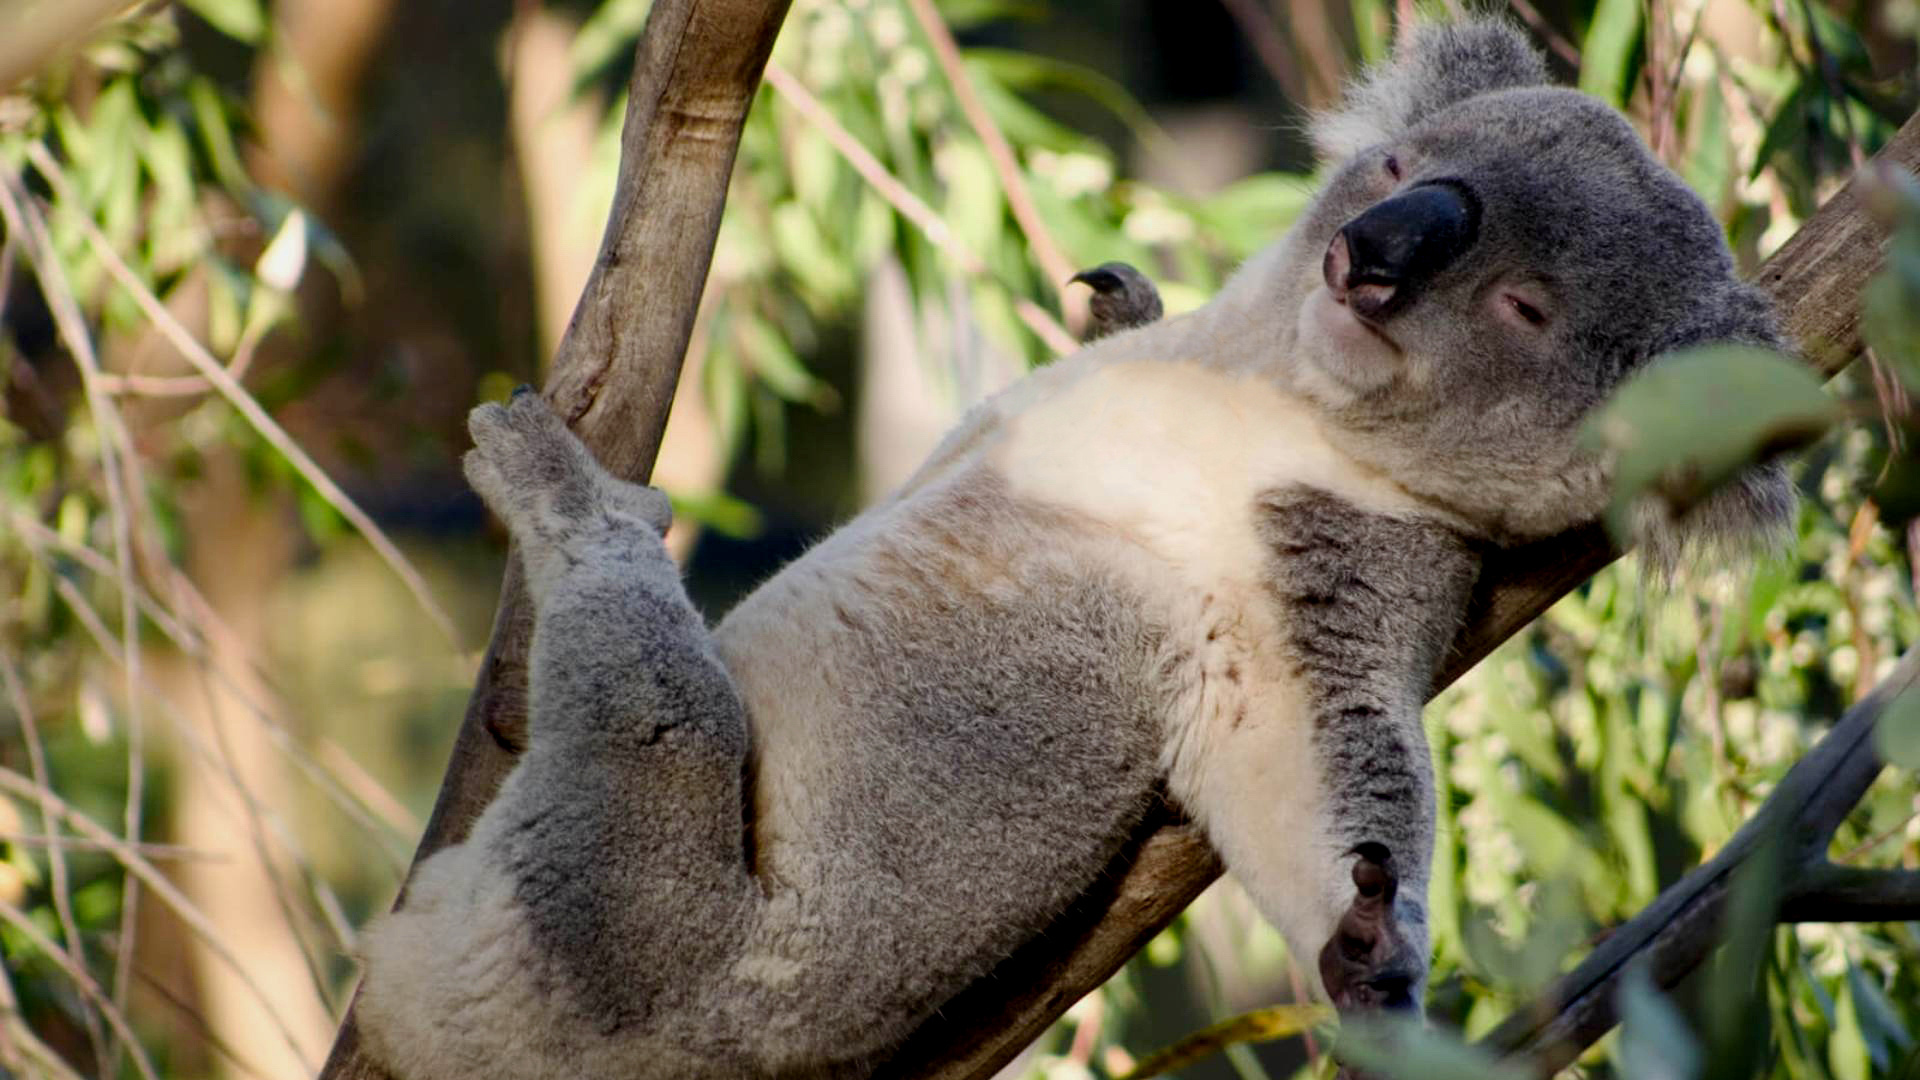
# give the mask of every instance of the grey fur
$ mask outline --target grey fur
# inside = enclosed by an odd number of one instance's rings
[[[1307,700],[1318,772],[1342,848],[1353,852],[1373,844],[1392,854],[1393,875],[1417,883],[1427,882],[1433,844],[1434,789],[1430,757],[1419,716],[1445,648],[1457,631],[1480,568],[1480,553],[1456,531],[1430,519],[1391,517],[1360,510],[1328,492],[1293,487],[1262,496],[1255,518],[1272,565],[1267,589],[1286,629],[1280,648],[1296,671]],[[1416,1002],[1425,979],[1428,933],[1424,896],[1418,890],[1391,903],[1393,923],[1364,977],[1375,982],[1403,981]]]
[[[1509,27],[1483,23],[1421,31],[1405,60],[1372,76],[1319,134],[1341,157],[1300,222],[1201,311],[1120,333],[1044,369],[973,413],[908,484],[762,586],[708,635],[661,544],[665,498],[605,474],[534,394],[475,410],[468,476],[518,539],[536,609],[529,750],[469,839],[421,864],[405,909],[368,929],[361,1020],[370,1050],[402,1080],[487,1076],[868,1076],[935,1009],[1035,937],[1119,858],[1130,830],[1163,791],[1180,800],[1344,1009],[1414,1005],[1425,977],[1433,790],[1419,707],[1461,619],[1484,547],[1542,536],[1594,518],[1606,501],[1605,468],[1576,449],[1579,421],[1623,379],[1665,349],[1708,341],[1780,342],[1760,295],[1737,282],[1713,218],[1607,108],[1542,82],[1540,62]],[[1421,183],[1445,183],[1471,201],[1477,238],[1369,331],[1350,316],[1331,279],[1335,233],[1361,213]],[[1777,527],[1792,503],[1778,470],[1757,469],[1681,527],[1731,537]],[[1538,326],[1511,304],[1516,289],[1545,310]]]

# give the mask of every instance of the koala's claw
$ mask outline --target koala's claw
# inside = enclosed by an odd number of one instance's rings
[[[1351,872],[1357,894],[1318,957],[1323,986],[1340,1011],[1413,1010],[1418,1004],[1413,995],[1422,973],[1420,952],[1402,935],[1393,905],[1400,881],[1391,865],[1391,854],[1379,844],[1363,844]]]
[[[1164,308],[1156,287],[1143,273],[1125,262],[1109,262],[1074,275],[1068,282],[1086,284],[1094,290],[1088,308],[1092,317],[1085,331],[1084,340],[1092,341],[1119,331],[1149,324],[1162,318]]]

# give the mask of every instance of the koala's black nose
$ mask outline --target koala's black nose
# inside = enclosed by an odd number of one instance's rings
[[[1420,185],[1373,206],[1341,228],[1330,248],[1323,269],[1329,288],[1364,318],[1377,321],[1388,318],[1406,306],[1420,289],[1471,247],[1477,234],[1478,210],[1476,200],[1458,184],[1439,182]]]

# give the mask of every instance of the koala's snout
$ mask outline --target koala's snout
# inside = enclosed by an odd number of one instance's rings
[[[1471,247],[1478,232],[1478,203],[1464,187],[1448,181],[1424,184],[1376,204],[1339,229],[1323,259],[1323,275],[1335,298],[1347,303],[1356,314],[1370,321],[1384,321],[1406,306],[1420,289]]]

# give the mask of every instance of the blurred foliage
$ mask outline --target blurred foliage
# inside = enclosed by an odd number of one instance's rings
[[[90,222],[155,298],[202,313],[195,330],[270,411],[297,408],[312,379],[297,367],[248,372],[253,350],[294,311],[290,293],[318,262],[353,296],[355,267],[320,217],[250,179],[243,99],[181,46],[183,20],[200,19],[246,60],[273,43],[275,20],[260,0],[194,0],[137,9],[0,101],[0,165],[47,223],[63,286],[32,283],[25,238],[6,236],[0,439],[0,764],[22,782],[0,797],[0,1005],[2,1066],[27,1075],[62,1075],[35,1046],[91,1072],[133,1073],[71,965],[117,996],[127,853],[110,847],[51,857],[38,787],[122,836],[132,787],[147,828],[164,834],[174,772],[141,758],[139,725],[167,719],[167,706],[127,672],[129,646],[191,652],[206,632],[180,577],[184,511],[214,453],[238,455],[249,486],[295,497],[309,545],[346,540],[342,514],[222,399],[177,382],[152,399],[104,388],[137,421],[137,439],[90,405],[51,312],[59,293],[75,299],[90,339],[125,349],[154,332],[146,314],[112,277],[81,222]],[[1480,1035],[1726,839],[1833,717],[1873,685],[1917,636],[1909,531],[1920,504],[1904,401],[1920,368],[1920,198],[1895,179],[1876,198],[1899,228],[1888,271],[1868,291],[1868,333],[1879,361],[1828,388],[1852,417],[1797,466],[1804,503],[1792,551],[1749,572],[1700,567],[1673,590],[1651,586],[1631,560],[1604,571],[1446,693],[1428,712],[1441,786],[1440,848],[1431,899],[1436,952],[1431,1012],[1470,1037]],[[697,337],[708,403],[730,449],[777,473],[804,415],[845,402],[831,367],[879,266],[898,264],[908,281],[926,370],[958,403],[978,391],[975,350],[1026,368],[1052,355],[1020,306],[1059,313],[1061,297],[1011,206],[1007,179],[902,0],[798,0],[773,57],[899,185],[893,192],[867,182],[832,137],[769,85],[748,121]],[[1745,265],[1777,246],[1913,109],[1914,3],[1570,0],[1524,7],[1543,39],[1580,42],[1562,74],[1629,111],[1660,152],[1720,214]],[[1048,13],[1021,0],[947,0],[941,11],[967,47],[964,67],[1053,241],[1075,268],[1121,258],[1150,272],[1174,313],[1202,303],[1239,261],[1280,233],[1309,197],[1310,175],[1264,172],[1205,195],[1139,180],[1121,145],[1083,131],[1101,125],[1178,177],[1182,151],[1115,77],[1019,47],[1019,28]],[[1751,928],[1744,949],[1671,997],[1637,981],[1624,994],[1626,1025],[1578,1066],[1590,1076],[1770,1076],[1843,1080],[1914,1075],[1920,1067],[1920,925]],[[1196,1028],[1288,985],[1286,949],[1223,891],[1190,913],[1044,1039],[1027,1068],[1050,1079],[1117,1074],[1180,1032],[1170,985],[1203,1000]],[[397,863],[407,842],[364,775],[326,755],[322,741],[265,715],[314,789],[356,826],[305,842],[342,862]],[[587,207],[604,206],[617,164],[620,89],[646,0],[605,0],[586,13],[570,52],[575,90],[610,92]],[[1835,860],[1869,867],[1920,863],[1920,788],[1910,770],[1885,775],[1839,832]],[[381,901],[382,878],[342,902],[336,876],[300,861],[294,890],[325,996],[339,1002],[354,915]],[[398,663],[390,640],[363,658],[369,687],[319,686],[345,712],[384,694],[449,729],[459,708],[444,686]],[[1289,1041],[1256,1051],[1239,1042],[1181,1075],[1250,1077],[1332,1069],[1325,1054],[1302,1066],[1295,1012],[1224,1030]],[[1341,75],[1388,54],[1397,4],[1364,0],[1316,9],[1337,16]],[[1412,1034],[1381,1067],[1420,1076],[1497,1074],[1448,1034]],[[685,493],[683,509],[740,533],[756,527],[753,508],[713,493]],[[973,273],[902,212],[901,190],[930,206],[980,267]],[[191,1074],[164,1022],[132,1017],[164,1072]],[[1766,1038],[1751,1060],[1718,1053],[1732,1022]],[[1907,764],[1919,721],[1900,714],[1888,725]],[[1724,971],[1759,980],[1765,995],[1716,993]],[[125,619],[121,563],[142,583],[139,615]],[[34,146],[58,163],[64,188],[28,158]],[[1276,21],[1303,19],[1309,4],[1281,0]],[[1805,406],[1806,387],[1784,387],[1769,401]],[[1728,406],[1708,395],[1691,410],[1724,419]]]

